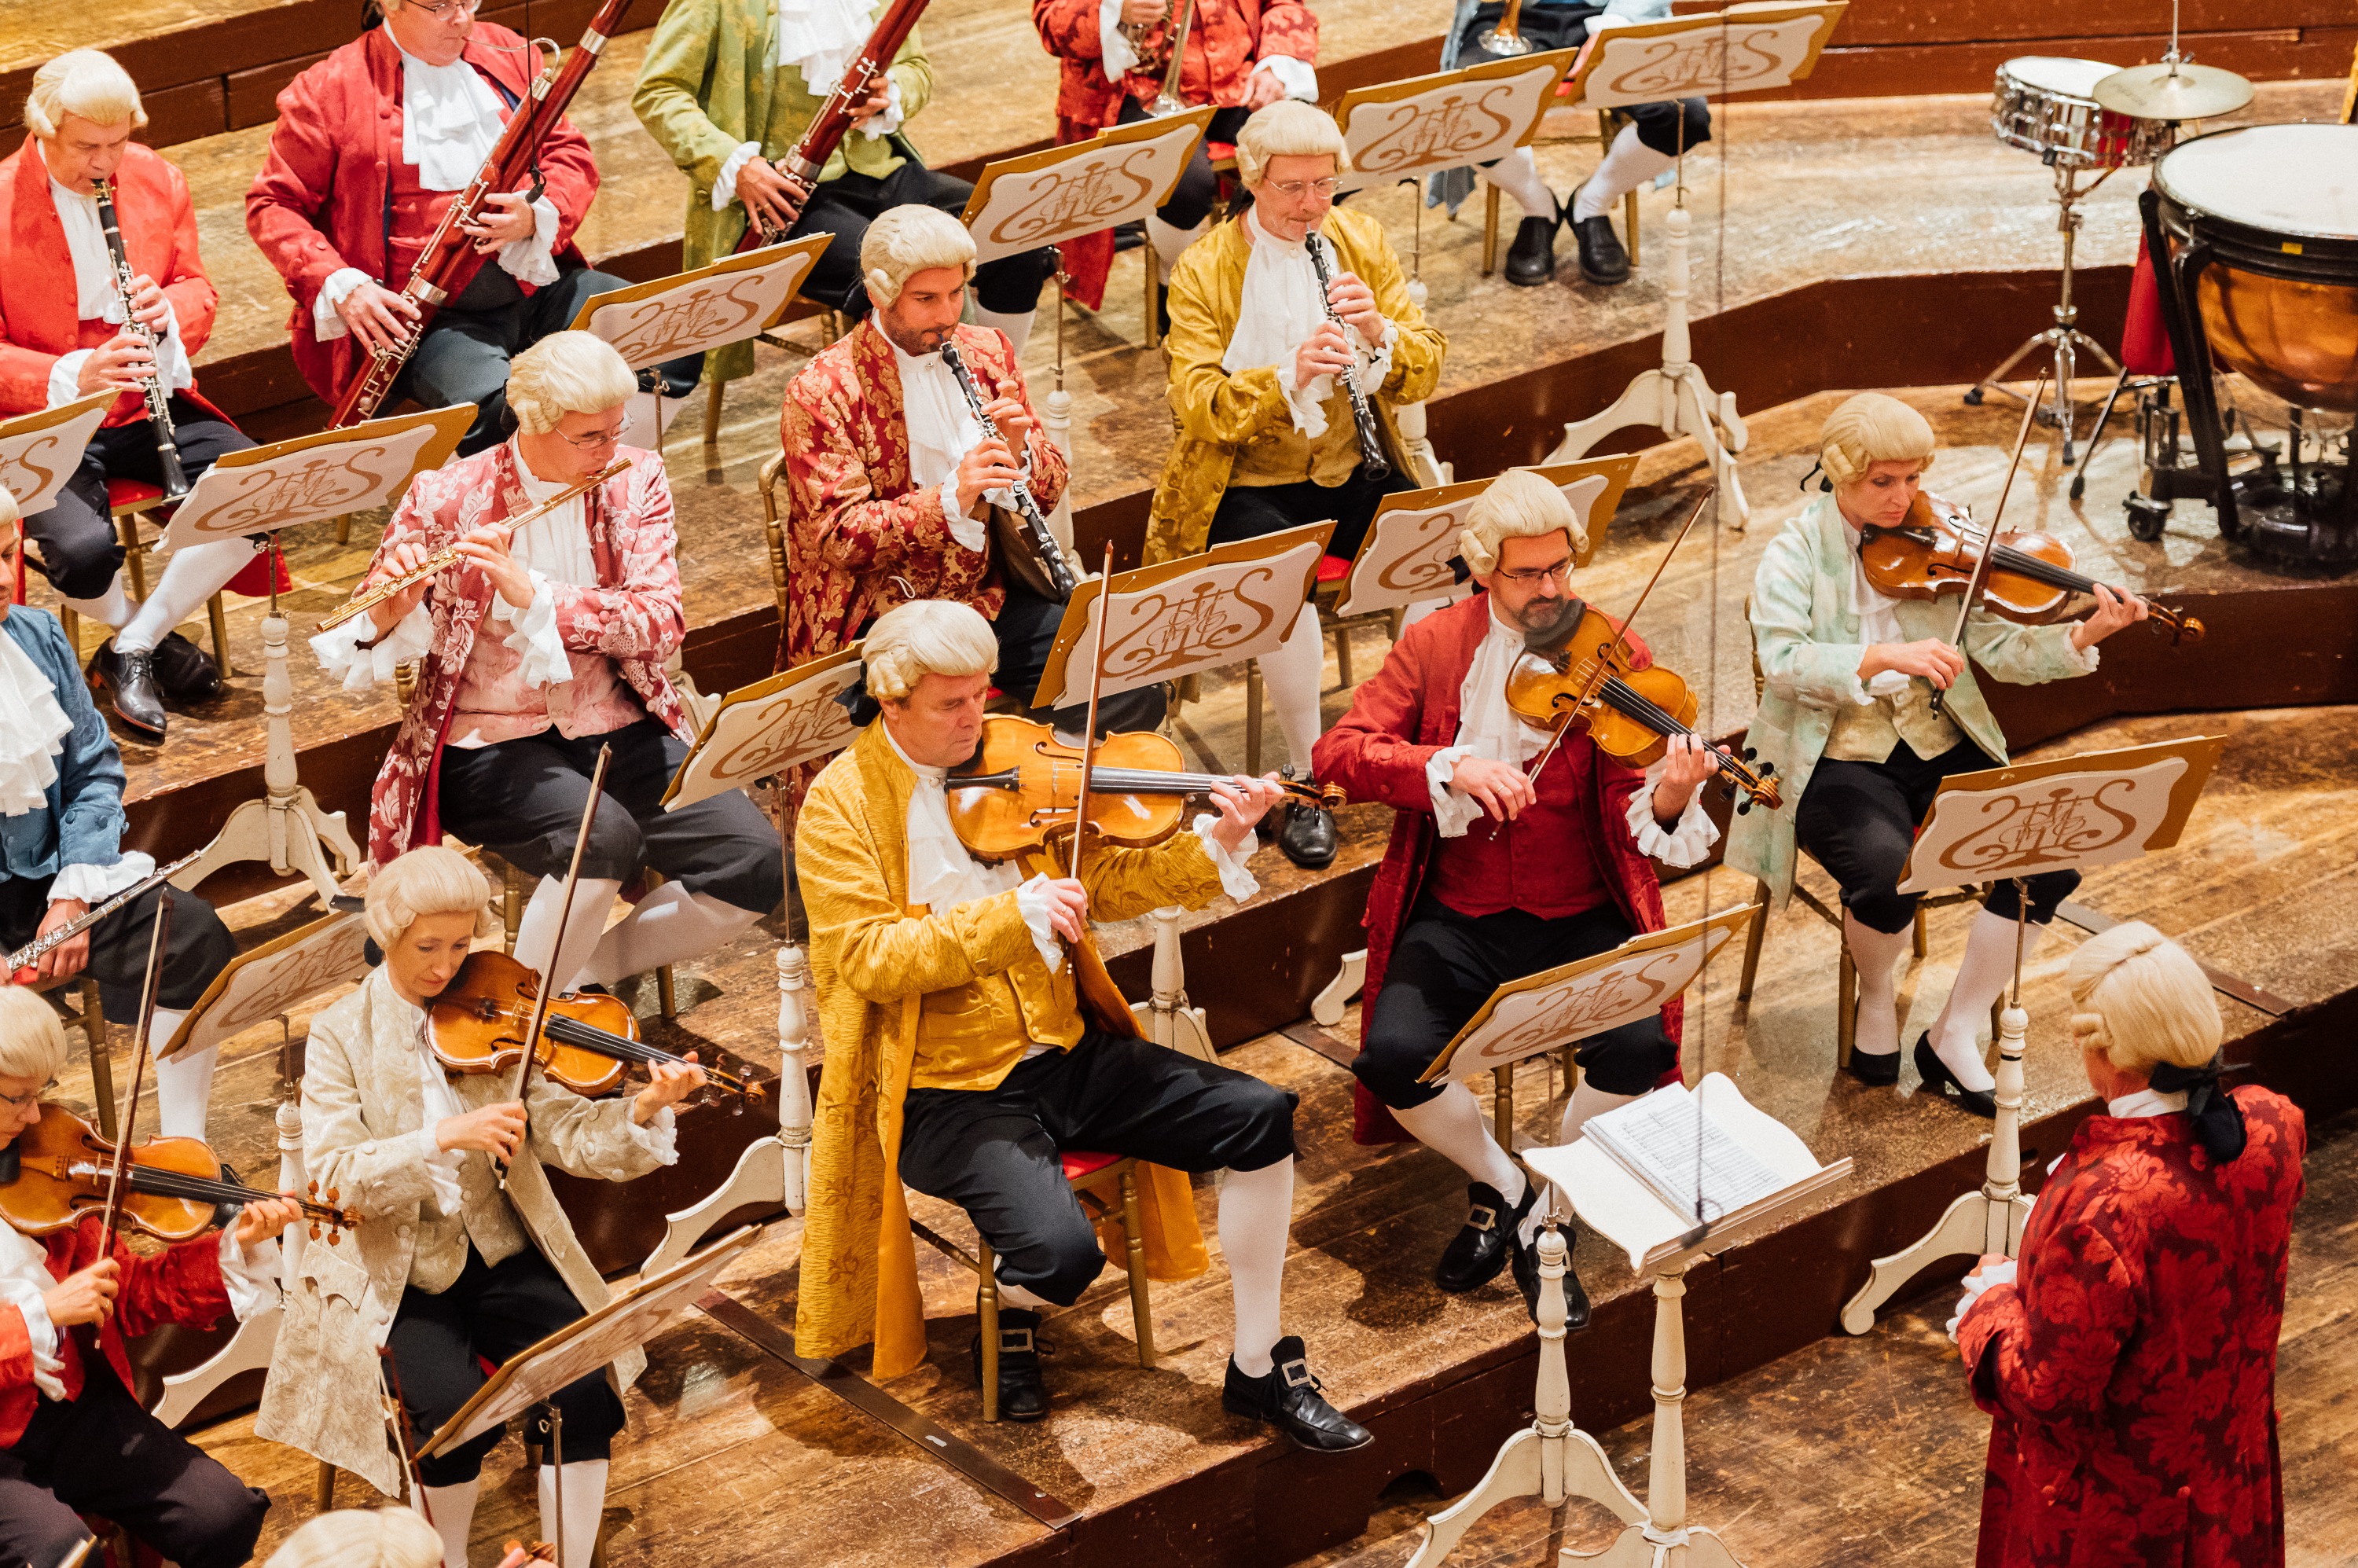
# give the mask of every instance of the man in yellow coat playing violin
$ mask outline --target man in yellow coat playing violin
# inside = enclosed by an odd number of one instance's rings
[[[1089,918],[1130,919],[1157,907],[1252,896],[1253,826],[1280,795],[1274,783],[1239,778],[1215,790],[1217,812],[1151,849],[1095,849],[1077,879],[976,861],[953,828],[946,775],[976,754],[997,646],[989,621],[965,604],[917,600],[880,616],[865,640],[867,698],[882,707],[858,740],[817,777],[799,816],[796,847],[827,1052],[817,1109],[796,1338],[804,1355],[833,1356],[872,1339],[876,1377],[893,1378],[924,1359],[925,1340],[903,1184],[961,1207],[994,1251],[1000,1300],[999,1411],[1011,1420],[1038,1420],[1048,1409],[1033,1334],[1044,1311],[1072,1305],[1105,1264],[1102,1250],[1060,1169],[1061,1151],[1089,1151],[1152,1162],[1142,1191],[1147,1267],[1160,1277],[1187,1277],[1206,1266],[1184,1173],[1223,1170],[1217,1221],[1235,1303],[1235,1337],[1222,1400],[1228,1410],[1269,1422],[1314,1451],[1362,1447],[1371,1437],[1322,1398],[1299,1336],[1281,1336],[1280,1298],[1293,1180],[1293,1096],[1253,1077],[1108,1030],[1118,997],[1084,1011],[1083,995],[1112,992],[1087,934]]]

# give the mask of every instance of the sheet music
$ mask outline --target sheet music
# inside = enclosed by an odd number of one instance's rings
[[[1712,1222],[1779,1192],[1787,1184],[1754,1153],[1743,1147],[1682,1084],[1673,1084],[1586,1122],[1583,1134],[1682,1216],[1695,1216],[1698,1199],[1698,1134],[1701,1141],[1701,1219]]]

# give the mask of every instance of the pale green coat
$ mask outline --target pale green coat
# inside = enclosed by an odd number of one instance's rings
[[[748,224],[741,201],[714,211],[711,192],[723,165],[743,142],[759,140],[765,157],[776,158],[791,149],[826,99],[808,92],[799,70],[769,65],[777,24],[774,0],[672,0],[656,25],[633,94],[633,106],[643,124],[690,178],[683,245],[683,270],[698,268],[733,253]],[[823,181],[853,171],[880,179],[918,154],[903,135],[873,139],[855,131],[846,136],[822,169]],[[916,117],[930,97],[934,78],[918,32],[913,30],[888,73],[899,89],[904,123]],[[708,359],[708,373],[718,380],[738,379],[752,372],[752,345],[745,341],[716,351]]]
[[[1775,768],[1784,805],[1775,811],[1757,807],[1734,818],[1725,856],[1727,865],[1768,883],[1773,908],[1781,908],[1791,892],[1796,854],[1794,816],[1825,748],[1838,707],[1851,699],[1866,644],[1861,639],[1849,533],[1831,494],[1820,493],[1772,540],[1757,570],[1750,607],[1751,627],[1763,687],[1747,743]],[[2095,661],[2070,646],[2068,624],[2027,627],[1977,611],[1966,626],[1965,645],[1972,663],[2004,682],[2037,684],[2087,673]],[[2009,760],[2005,736],[1981,694],[1970,665],[1944,698],[1947,715],[1986,753],[2000,763]],[[1898,600],[1896,616],[1907,640],[1947,639],[1954,633],[1956,600]]]

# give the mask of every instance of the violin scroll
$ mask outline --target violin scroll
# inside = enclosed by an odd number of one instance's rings
[[[330,1247],[339,1244],[343,1231],[357,1227],[362,1221],[358,1211],[338,1207],[339,1189],[330,1188],[323,1195],[317,1179],[308,1182],[304,1211],[309,1221],[308,1233],[310,1239],[319,1240],[323,1237]]]

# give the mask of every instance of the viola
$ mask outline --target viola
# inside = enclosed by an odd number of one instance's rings
[[[2076,571],[2075,555],[2062,539],[2039,531],[2001,532],[1994,540],[1962,507],[1920,491],[1902,523],[1894,528],[1870,524],[1861,530],[1860,559],[1869,582],[1887,597],[1927,600],[1965,591],[1986,543],[1990,560],[1978,601],[1995,614],[2021,624],[2047,624],[2060,618],[2073,594],[2093,595],[2100,583]],[[2148,622],[2158,632],[2166,632],[2173,643],[2200,642],[2205,631],[2200,619],[2148,599]]]
[[[0,1154],[0,1216],[23,1235],[41,1236],[76,1227],[84,1213],[104,1210],[120,1151],[63,1106],[42,1102],[39,1119]],[[129,1192],[121,1204],[119,1223],[167,1243],[189,1239],[216,1226],[218,1209],[272,1200],[281,1195],[223,1178],[220,1162],[204,1141],[190,1137],[150,1138],[130,1149],[125,1175]],[[362,1223],[357,1212],[339,1207],[334,1189],[322,1195],[314,1181],[300,1206],[313,1238],[339,1242],[341,1231]]]
[[[538,973],[503,952],[473,951],[428,1009],[431,1046],[439,1064],[455,1075],[505,1072],[518,1065],[541,989]],[[638,1039],[636,1017],[621,999],[599,994],[562,993],[550,999],[534,1059],[551,1081],[590,1098],[619,1087],[631,1063],[700,1065]],[[739,1097],[739,1108],[763,1098],[762,1084],[706,1066],[708,1080]]]
[[[1682,676],[1660,665],[1636,668],[1628,644],[1608,616],[1574,600],[1561,629],[1533,639],[1509,676],[1505,695],[1511,710],[1531,725],[1563,733],[1585,732],[1606,755],[1632,767],[1647,767],[1665,755],[1671,735],[1694,735],[1692,725],[1700,709],[1695,695]],[[1782,803],[1772,763],[1754,763],[1755,750],[1746,747],[1740,757],[1707,741],[1701,742],[1718,771],[1743,795],[1738,812],[1757,803],[1775,810]]]

